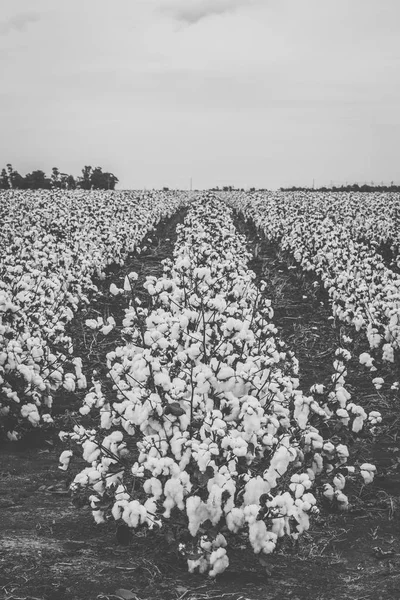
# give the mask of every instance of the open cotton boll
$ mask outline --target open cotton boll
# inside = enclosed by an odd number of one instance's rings
[[[371,424],[372,425],[376,425],[382,422],[382,417],[379,411],[371,411],[368,415],[368,420]]]
[[[371,357],[369,353],[365,352],[360,354],[359,359],[360,364],[362,364],[369,368],[373,367],[373,363],[374,359]]]
[[[186,499],[186,511],[188,518],[188,528],[191,535],[195,537],[202,523],[207,520],[208,516],[208,510],[206,505],[199,496],[191,496]]]
[[[334,485],[336,490],[340,490],[344,489],[346,482],[345,478],[342,474],[338,474],[334,477],[333,482]]]
[[[103,326],[100,331],[103,335],[107,335],[114,329],[114,325],[110,324]]]
[[[121,294],[124,290],[119,288],[113,283],[111,283],[109,290],[110,294],[114,296],[117,296]]]
[[[234,533],[236,533],[243,527],[245,520],[243,509],[237,507],[233,507],[232,510],[225,515],[227,525],[228,529]]]
[[[384,379],[381,377],[377,377],[373,379],[372,382],[377,390],[379,390],[383,387],[384,383]]]
[[[99,329],[101,326],[96,319],[88,319],[85,321],[85,325],[91,329],[96,330],[94,329]]]
[[[334,488],[328,483],[325,483],[323,487],[323,493],[324,497],[331,501],[332,500],[333,500],[335,492]]]
[[[39,424],[40,420],[40,416],[37,409],[36,405],[29,403],[21,407],[21,416],[24,418],[28,418],[32,425],[36,426]]]
[[[61,454],[59,458],[60,466],[59,464],[59,469],[63,470],[67,470],[72,456],[73,456],[73,452],[70,450],[66,450],[61,453]]]
[[[212,568],[209,572],[209,577],[214,577],[223,572],[224,572],[229,565],[229,559],[226,552],[225,548],[220,547],[213,551],[210,556],[209,560]]]

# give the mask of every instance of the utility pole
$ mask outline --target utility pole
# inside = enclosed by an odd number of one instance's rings
[[[190,179],[190,191],[192,191],[192,176]]]

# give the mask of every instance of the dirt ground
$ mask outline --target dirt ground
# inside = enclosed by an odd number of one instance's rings
[[[58,457],[63,447],[54,435],[29,435],[24,441],[0,446],[0,598],[7,600],[102,600],[119,598],[123,600],[198,600],[213,599],[236,600],[345,600],[395,600],[400,598],[400,448],[399,444],[400,420],[394,398],[379,395],[355,359],[349,370],[349,382],[356,401],[368,408],[377,407],[383,412],[384,422],[375,437],[360,438],[351,448],[352,456],[376,463],[379,473],[372,485],[348,490],[351,508],[346,514],[330,514],[324,510],[298,544],[286,543],[262,566],[251,552],[243,550],[240,543],[230,553],[230,568],[215,580],[187,573],[186,564],[161,535],[151,532],[134,535],[123,545],[114,523],[95,525],[88,507],[74,507],[68,488],[70,475],[57,469]],[[290,261],[262,239],[254,229],[239,220],[237,224],[248,237],[254,256],[251,265],[258,277],[271,282],[269,291],[275,307],[275,322],[283,339],[299,358],[303,389],[330,376],[334,349],[338,341],[338,327],[328,320],[330,311],[322,291],[291,267]],[[97,346],[82,335],[84,320],[98,314],[117,313],[122,310],[106,295],[108,285],[131,270],[139,272],[139,283],[148,274],[161,274],[161,259],[171,256],[176,223],[184,218],[182,213],[157,228],[151,235],[147,250],[141,255],[131,256],[123,269],[110,269],[100,295],[90,309],[78,316],[72,325],[76,344],[76,353],[85,356],[85,368],[101,368],[112,337]],[[73,412],[79,404],[79,397],[64,396],[57,403],[60,423],[65,424],[64,410]]]
[[[267,567],[262,567],[251,553],[235,549],[231,554],[231,565],[223,575],[215,580],[188,574],[182,558],[169,551],[167,542],[158,534],[134,536],[127,547],[117,542],[115,524],[96,525],[88,508],[77,508],[72,504],[67,487],[67,475],[56,468],[60,448],[24,448],[16,445],[3,448],[1,452],[0,489],[0,597],[6,600],[28,599],[53,600],[88,600],[116,598],[119,589],[132,591],[131,597],[142,600],[223,598],[227,600],[275,600],[279,598],[327,600],[387,600],[400,598],[400,534],[399,509],[395,498],[390,499],[376,484],[369,490],[367,496],[346,515],[323,515],[314,522],[313,527],[296,548],[288,545],[269,558]]]

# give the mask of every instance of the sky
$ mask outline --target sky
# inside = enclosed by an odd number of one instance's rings
[[[99,166],[119,177],[118,189],[181,188],[203,188],[226,185],[275,189],[281,186],[360,182],[400,181],[400,1],[394,0],[183,0],[0,0],[0,168],[9,163],[22,174],[40,168],[49,174],[55,165],[63,172],[79,175],[84,165]]]

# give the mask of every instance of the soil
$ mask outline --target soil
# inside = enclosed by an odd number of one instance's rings
[[[190,575],[182,558],[172,550],[168,540],[153,532],[141,533],[124,540],[112,522],[96,526],[88,507],[76,508],[68,490],[70,475],[58,469],[58,457],[63,447],[55,435],[33,433],[20,442],[0,446],[0,598],[7,600],[101,600],[121,598],[127,600],[195,600],[208,599],[241,600],[309,600],[392,600],[400,598],[400,474],[399,421],[395,395],[379,394],[355,359],[349,369],[349,384],[354,392],[355,401],[370,409],[378,405],[385,419],[375,436],[358,439],[352,448],[353,456],[374,462],[380,471],[373,484],[365,487],[354,487],[348,493],[352,507],[347,513],[331,514],[325,509],[315,519],[309,532],[296,544],[286,542],[261,565],[257,557],[238,546],[230,552],[230,565],[226,572],[214,580],[200,575]],[[282,338],[299,359],[302,390],[331,376],[333,355],[343,330],[329,319],[329,303],[322,289],[295,269],[289,257],[281,255],[278,249],[268,244],[256,230],[238,218],[237,225],[247,236],[254,257],[250,265],[258,277],[269,282],[268,292],[275,308],[274,320]],[[90,309],[79,314],[71,325],[76,355],[85,356],[85,368],[100,370],[104,364],[105,355],[114,339],[112,335],[96,343],[82,335],[84,319],[109,312],[117,317],[117,326],[123,311],[123,298],[110,297],[108,290],[111,282],[121,285],[125,274],[133,270],[139,273],[139,288],[147,274],[160,275],[162,268],[162,260],[171,256],[175,237],[175,225],[184,218],[182,213],[163,223],[150,234],[147,251],[130,255],[123,267],[111,267],[104,282],[99,283],[100,292]],[[80,395],[65,395],[57,399],[58,423],[62,425],[74,414],[81,400]],[[362,348],[362,338],[355,342]]]

